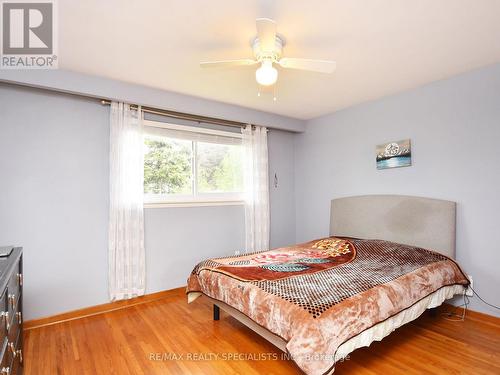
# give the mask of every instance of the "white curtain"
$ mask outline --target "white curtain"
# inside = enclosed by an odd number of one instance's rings
[[[141,109],[132,110],[128,104],[112,102],[111,106],[110,121],[110,206],[109,229],[109,291],[111,300],[116,300],[132,298],[144,294],[145,290],[145,260],[144,237],[143,192],[144,167],[143,162],[143,130]]]
[[[265,250],[269,250],[269,229],[270,225],[269,204],[269,182],[268,163],[267,130],[265,127],[247,125],[246,127],[242,128],[242,142],[244,153],[244,180],[246,197],[245,202],[246,252]]]

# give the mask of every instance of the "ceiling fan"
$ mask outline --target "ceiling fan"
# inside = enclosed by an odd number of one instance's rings
[[[334,61],[297,58],[282,57],[283,48],[285,44],[284,38],[276,33],[276,21],[266,18],[256,18],[257,35],[253,40],[251,44],[253,51],[254,59],[242,59],[205,62],[200,63],[200,67],[225,67],[246,66],[259,64],[261,65],[256,71],[256,81],[261,85],[266,86],[270,86],[276,83],[278,76],[278,71],[272,64],[280,65],[283,68],[297,69],[323,73],[331,73],[335,70],[336,64]]]

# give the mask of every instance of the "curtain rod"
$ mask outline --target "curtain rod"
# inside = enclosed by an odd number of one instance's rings
[[[162,115],[173,118],[204,123],[242,128],[249,124],[244,123],[240,122],[209,117],[190,114],[168,110],[159,109],[145,106],[141,106],[142,111],[148,113]],[[106,100],[101,100],[101,104],[106,105],[110,105],[112,101]],[[130,108],[137,109],[138,105],[132,104]]]

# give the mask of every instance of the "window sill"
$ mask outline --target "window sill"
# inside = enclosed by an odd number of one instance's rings
[[[201,201],[179,202],[162,202],[144,203],[144,208],[165,208],[186,207],[194,207],[217,206],[224,206],[243,205],[246,203],[240,199],[235,201]]]

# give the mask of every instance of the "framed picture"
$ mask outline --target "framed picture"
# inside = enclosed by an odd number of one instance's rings
[[[410,139],[405,139],[407,140],[396,141],[378,145],[376,147],[376,161],[377,169],[381,169],[394,168],[402,167],[411,166],[411,146]]]

